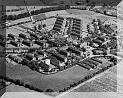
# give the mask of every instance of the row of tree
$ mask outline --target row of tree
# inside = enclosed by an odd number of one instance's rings
[[[14,83],[16,85],[23,86],[32,90],[40,92],[43,92],[43,90],[39,89],[28,84],[25,84],[25,83],[21,81],[16,79],[14,80],[15,79],[11,79],[8,77],[0,76],[0,79],[2,79],[9,82]]]
[[[31,11],[31,15],[36,15],[42,13],[53,11],[61,10],[65,10],[70,8],[70,6],[68,5],[64,5],[66,6],[60,6],[52,7],[44,8],[37,10],[35,10]],[[24,12],[26,13],[22,13],[17,15],[6,15],[2,16],[2,20],[14,20],[23,18],[28,17],[30,16],[29,12]]]
[[[45,92],[42,90],[37,88],[30,85],[31,84],[26,84],[23,82],[19,80],[14,79],[16,80],[12,79],[11,79],[8,77],[0,76],[0,79],[4,80],[8,82],[14,83],[16,85],[23,86],[32,90],[40,92]],[[54,92],[54,90],[49,88],[44,91],[46,92]]]
[[[17,9],[9,9],[5,11],[7,12],[12,12],[24,10],[24,8],[19,8]]]

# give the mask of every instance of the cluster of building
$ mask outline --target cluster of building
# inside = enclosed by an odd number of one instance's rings
[[[81,19],[73,18],[71,20],[71,24],[69,30],[71,36],[76,36],[74,37],[80,38],[81,32],[81,27],[82,23],[81,25]]]
[[[104,63],[102,61],[94,57],[90,58],[89,58],[85,60],[81,61],[78,63],[77,64],[82,67],[88,70],[92,70],[96,68],[97,68],[98,65]]]
[[[109,36],[105,37],[106,35],[104,34],[112,34],[110,33],[114,31],[113,30],[102,24],[100,20],[93,20],[92,24],[93,28],[93,31],[89,25],[87,26],[88,30],[88,36],[82,38],[81,34],[83,33],[81,29],[82,29],[82,23],[81,19],[73,18],[68,17],[70,18],[57,17],[56,21],[51,32],[52,33],[53,31],[57,33],[55,34],[61,34],[61,36],[55,36],[57,37],[52,36],[48,37],[46,33],[44,38],[43,35],[41,35],[34,32],[29,32],[28,30],[29,36],[28,36],[25,34],[21,33],[17,36],[16,36],[12,34],[8,34],[7,38],[10,39],[10,43],[9,44],[16,46],[14,47],[19,47],[25,45],[31,48],[32,45],[33,47],[33,44],[37,44],[39,47],[39,49],[34,51],[30,53],[25,53],[23,57],[23,54],[21,59],[18,58],[18,57],[10,55],[8,57],[15,62],[20,64],[29,66],[32,69],[34,69],[40,72],[50,72],[61,71],[71,66],[72,65],[76,65],[76,63],[81,66],[89,70],[94,69],[96,68],[99,63],[101,63],[103,62],[95,58],[91,58],[83,61],[81,61],[82,59],[90,56],[91,55],[106,55],[108,54],[107,49],[109,47],[116,47],[116,44],[110,45],[107,48],[107,43],[109,42],[113,43],[117,41],[114,40],[110,41],[110,37]],[[67,33],[64,33],[66,28],[67,28]],[[72,39],[72,43],[68,41],[70,40],[68,39]],[[110,51],[113,52],[115,51]],[[79,61],[80,59],[80,63]]]
[[[56,32],[61,32],[64,20],[64,18],[62,17],[57,17],[56,21],[55,22],[54,26],[52,30]]]
[[[88,32],[91,36],[92,37],[94,38],[87,42],[89,43],[88,45],[93,48],[94,48],[92,51],[94,56],[95,55],[107,55],[109,52],[108,53],[109,49],[111,54],[111,52],[115,52],[111,50],[113,49],[117,49],[117,43],[116,39],[117,40],[113,34],[115,34],[115,31],[109,26],[111,25],[106,25],[102,23],[100,19],[94,20],[96,19],[94,19],[91,25],[87,25],[88,31]],[[92,27],[93,25],[93,29]]]
[[[18,36],[18,37],[13,34],[8,34],[7,38],[8,38],[10,42],[7,44],[10,44],[16,47],[20,47],[24,45],[28,46],[29,47],[33,46],[34,42],[35,43],[39,45],[41,45],[43,44],[39,44],[37,41],[33,41],[29,40],[33,37],[33,39],[37,39],[36,38],[38,39],[38,36],[35,34],[30,33],[30,36],[25,35],[27,34],[20,33]]]
[[[90,10],[97,12],[98,13],[99,13],[107,15],[116,17],[117,15],[117,10],[115,9],[118,9],[114,6],[112,7],[106,6],[108,7],[101,7],[101,6],[98,8],[94,8]]]
[[[9,55],[6,57],[13,61],[19,64],[21,64],[22,60],[23,59],[19,57],[14,55]]]

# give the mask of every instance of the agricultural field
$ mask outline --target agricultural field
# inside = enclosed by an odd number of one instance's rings
[[[78,66],[76,66],[68,70],[65,70],[65,71],[50,75],[46,76],[48,75],[45,75],[38,73],[34,71],[32,71],[28,68],[20,65],[17,65],[11,68],[7,67],[7,73],[6,75],[11,78],[14,79],[18,79],[25,82],[26,83],[31,85],[40,89],[43,89],[44,91],[49,88],[55,89],[53,90],[55,91],[59,91],[59,90],[64,88],[71,84],[72,83],[78,81],[80,78],[81,76],[81,78],[84,77],[84,73],[85,75],[90,73],[87,72],[87,71]]]
[[[103,75],[95,79],[90,82],[89,82],[75,90],[75,92],[117,92],[117,67],[116,66],[112,68],[107,72],[103,74]]]

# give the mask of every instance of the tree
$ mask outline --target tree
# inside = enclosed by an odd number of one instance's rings
[[[46,26],[46,24],[43,24],[44,29]]]
[[[91,8],[90,9],[94,8],[96,4],[95,2],[91,2],[91,6],[90,4]]]
[[[20,85],[20,80],[15,80],[15,84]]]
[[[55,92],[51,89],[47,89],[46,92]]]
[[[89,3],[90,1],[91,0],[86,0],[86,3]]]
[[[28,88],[32,87],[28,84],[23,85],[27,88]]]
[[[104,8],[108,5],[106,3],[103,3],[103,8]]]

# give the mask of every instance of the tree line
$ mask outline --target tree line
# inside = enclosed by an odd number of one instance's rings
[[[44,8],[37,10],[35,10],[31,11],[31,15],[36,15],[42,13],[50,12],[51,11],[64,10],[68,9],[71,7],[68,5],[64,5],[66,6],[58,6],[54,7]],[[6,15],[2,16],[2,20],[14,20],[23,18],[28,17],[30,16],[29,12],[24,12],[26,13],[22,13],[17,15]]]

